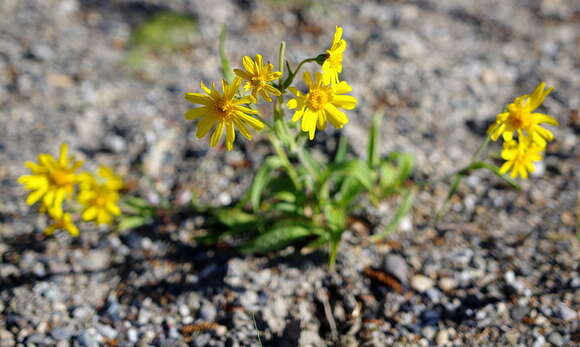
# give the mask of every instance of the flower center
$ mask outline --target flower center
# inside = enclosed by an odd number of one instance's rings
[[[65,187],[73,184],[74,182],[75,177],[74,173],[69,172],[65,170],[59,169],[52,171],[49,176],[52,183],[57,186],[61,187]]]
[[[327,90],[321,88],[317,88],[312,90],[308,93],[306,102],[308,107],[313,110],[318,111],[322,110],[325,106],[330,100],[330,96],[331,96]]]
[[[510,126],[516,129],[524,129],[528,127],[530,123],[530,120],[529,113],[524,110],[520,108],[513,111],[510,111],[510,115],[508,121],[508,122]]]
[[[216,110],[218,114],[221,118],[229,118],[233,112],[235,107],[233,103],[229,100],[222,99],[215,103]]]
[[[261,76],[255,76],[250,79],[250,84],[255,88],[262,88],[265,86],[266,82]]]

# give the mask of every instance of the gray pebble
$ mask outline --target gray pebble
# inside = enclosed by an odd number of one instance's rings
[[[557,332],[553,332],[549,335],[548,340],[549,342],[556,346],[563,346],[565,343],[564,338]]]
[[[301,332],[299,341],[299,345],[307,347],[308,346],[317,347],[315,346],[320,346],[324,345],[324,342],[318,334],[317,332],[309,330],[305,330]]]
[[[511,317],[516,321],[520,321],[528,314],[529,310],[529,308],[525,306],[518,306],[520,307],[516,307],[511,310]]]
[[[109,339],[115,339],[118,334],[118,332],[113,328],[107,325],[103,324],[98,324],[97,323],[96,328],[99,334]]]
[[[109,261],[109,254],[104,251],[95,250],[90,252],[81,258],[81,263],[83,268],[89,271],[96,271],[106,267]]]
[[[240,302],[242,306],[249,310],[254,310],[259,298],[257,293],[253,291],[245,291],[240,297]]]
[[[54,329],[50,332],[50,333],[53,338],[58,341],[67,340],[69,340],[73,334],[73,330],[71,328],[67,327],[59,327]]]
[[[561,318],[566,321],[573,321],[577,319],[577,313],[576,311],[571,309],[565,305],[561,303],[560,302],[559,306]]]
[[[385,258],[384,265],[387,272],[395,276],[401,283],[406,284],[408,283],[408,266],[406,261],[401,255],[389,253]]]
[[[132,328],[129,328],[127,332],[127,338],[130,342],[135,343],[138,341],[138,332],[136,329]]]
[[[83,332],[77,336],[77,340],[80,346],[83,347],[97,347],[98,343],[93,336],[86,331]]]
[[[215,321],[215,320],[217,316],[217,310],[214,305],[210,302],[209,301],[205,301],[201,307],[200,312],[200,316],[204,321],[211,322]]]

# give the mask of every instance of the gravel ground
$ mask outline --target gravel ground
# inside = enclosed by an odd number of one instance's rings
[[[0,5],[0,293],[0,345],[55,346],[182,346],[258,346],[258,330],[264,346],[510,345],[527,346],[570,346],[580,344],[578,317],[580,294],[578,220],[580,215],[577,141],[580,125],[580,4],[574,0],[398,1],[189,1],[1,0]],[[194,138],[194,125],[181,119],[186,107],[182,92],[196,90],[199,82],[219,79],[216,43],[221,24],[229,24],[228,52],[236,66],[241,57],[261,52],[272,61],[280,40],[288,42],[289,58],[294,61],[317,54],[330,43],[335,24],[343,25],[349,46],[344,73],[360,103],[344,130],[353,144],[353,154],[362,153],[371,116],[379,106],[388,109],[382,132],[383,152],[402,150],[417,156],[417,178],[438,177],[466,163],[481,141],[487,125],[508,101],[544,80],[555,87],[544,108],[561,122],[535,177],[522,183],[523,191],[512,191],[488,173],[479,173],[462,186],[443,224],[432,229],[429,218],[449,187],[444,182],[420,194],[409,218],[387,242],[373,245],[367,243],[367,235],[390,219],[394,201],[366,211],[372,227],[357,221],[345,234],[335,273],[328,271],[325,253],[298,254],[291,249],[265,257],[240,257],[227,249],[202,247],[192,239],[202,231],[203,217],[193,214],[156,223],[153,227],[118,234],[85,226],[79,239],[60,234],[49,238],[40,233],[46,222],[23,203],[24,192],[14,179],[25,172],[22,163],[41,151],[54,153],[64,140],[91,166],[106,164],[116,166],[138,187],[135,192],[155,203],[161,195],[183,204],[192,193],[211,205],[226,205],[238,198],[267,149],[263,141],[238,142],[234,151],[208,150],[207,143]],[[138,72],[127,67],[128,40],[133,30],[149,16],[167,8],[193,17],[198,25],[187,48],[177,53],[150,56]],[[335,132],[319,133],[315,145],[323,150],[335,142]]]

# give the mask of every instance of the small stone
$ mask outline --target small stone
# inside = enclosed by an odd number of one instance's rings
[[[513,309],[512,308],[511,315],[512,319],[516,321],[520,321],[526,316],[529,311],[529,308],[525,306],[520,306]]]
[[[77,336],[77,339],[79,346],[84,347],[98,347],[98,343],[93,336],[86,331],[83,332]]]
[[[437,331],[433,326],[427,326],[422,329],[422,334],[426,339],[431,340],[434,338]]]
[[[258,302],[258,296],[256,292],[252,291],[247,291],[241,295],[240,300],[241,305],[245,308],[249,310],[253,310]]]
[[[98,324],[97,323],[96,328],[99,334],[109,339],[115,339],[118,333],[115,329],[107,325],[103,324]]]
[[[0,330],[0,346],[7,346],[14,345],[15,343],[13,334],[9,331],[5,330],[1,329],[3,330]]]
[[[543,335],[539,335],[536,339],[533,345],[533,347],[543,347],[546,341],[546,340]]]
[[[398,254],[394,254],[390,253],[385,258],[385,271],[395,276],[401,283],[406,285],[408,282],[408,266],[404,258]]]
[[[423,275],[415,275],[411,280],[411,284],[412,288],[421,293],[422,293],[432,288],[434,284],[433,280]]]
[[[211,322],[215,321],[215,320],[217,316],[217,311],[214,305],[208,301],[205,301],[202,306],[200,310],[200,316],[204,321]]]
[[[54,339],[58,341],[69,340],[73,334],[73,332],[71,328],[67,327],[60,327],[53,329],[50,333],[50,334]]]
[[[303,330],[300,335],[299,344],[300,346],[309,347],[315,347],[324,345],[324,342],[318,334],[317,332],[309,330]]]
[[[441,330],[437,333],[436,340],[437,345],[441,346],[446,345],[449,341],[449,333],[446,329],[442,329],[444,330]]]
[[[191,312],[190,311],[189,307],[186,305],[183,304],[179,306],[179,313],[182,317],[189,316]]]
[[[444,277],[439,280],[439,286],[442,290],[446,292],[450,292],[451,291],[457,287],[457,282],[455,279],[448,277]]]
[[[104,251],[91,251],[82,258],[82,267],[89,271],[97,271],[104,268],[108,265],[109,261],[109,254]]]
[[[559,306],[561,318],[566,321],[572,321],[576,320],[577,316],[577,312],[576,311],[571,309],[565,305],[561,303],[560,304]]]
[[[127,339],[132,343],[136,343],[138,340],[138,333],[136,329],[132,328],[130,328],[127,332]]]
[[[421,311],[420,318],[422,327],[423,326],[435,326],[438,324],[442,317],[440,312],[436,310],[426,310],[422,312]]]
[[[562,336],[557,332],[554,332],[549,335],[548,340],[551,343],[556,346],[562,346],[566,343],[565,342]]]

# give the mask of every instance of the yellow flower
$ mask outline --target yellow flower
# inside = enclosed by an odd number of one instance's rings
[[[325,130],[327,121],[337,128],[342,128],[349,120],[345,113],[337,109],[340,108],[350,110],[356,107],[357,99],[349,95],[341,95],[349,92],[353,89],[344,81],[334,84],[330,84],[323,82],[322,73],[316,72],[314,82],[309,72],[305,72],[303,77],[305,82],[309,89],[308,94],[303,94],[295,88],[291,87],[289,89],[296,97],[288,101],[287,105],[289,109],[297,109],[293,116],[292,121],[299,121],[302,117],[301,126],[302,131],[308,132],[310,140],[314,139],[315,130]]]
[[[27,161],[24,165],[31,171],[32,175],[23,175],[18,178],[18,182],[24,185],[25,189],[32,191],[27,197],[26,202],[29,206],[41,201],[44,209],[56,216],[62,215],[62,203],[65,198],[70,198],[74,191],[74,187],[77,182],[78,176],[76,172],[83,164],[79,161],[75,161],[73,157],[68,157],[68,145],[64,142],[60,148],[60,155],[58,159],[49,154],[40,154],[38,157],[38,164],[33,162]]]
[[[331,83],[333,84],[339,82],[339,75],[342,71],[342,67],[343,55],[347,47],[346,41],[342,39],[342,35],[343,31],[342,27],[336,26],[334,37],[332,44],[329,50],[326,51],[327,57],[322,65],[322,70],[324,78],[324,82],[327,84]]]
[[[220,140],[225,128],[226,132],[226,146],[228,150],[232,150],[235,139],[235,133],[234,126],[238,128],[239,132],[248,139],[253,139],[248,129],[248,125],[257,130],[261,130],[264,126],[263,122],[249,115],[259,113],[255,110],[241,105],[251,103],[250,97],[235,98],[235,95],[242,80],[238,77],[230,85],[226,81],[222,81],[222,93],[216,90],[215,85],[212,84],[211,89],[205,86],[202,81],[201,87],[207,95],[199,93],[185,93],[185,99],[192,103],[204,105],[201,107],[195,108],[188,111],[184,115],[186,119],[192,120],[201,117],[197,129],[196,136],[200,138],[204,137],[215,124],[215,129],[210,139],[210,146],[215,147]]]
[[[98,176],[94,176],[88,173],[84,173],[81,179],[80,190],[78,197],[78,201],[83,207],[82,217],[84,221],[94,221],[98,224],[111,224],[114,216],[118,216],[122,213],[118,206],[118,202],[120,198],[118,191],[123,187],[123,180],[109,168],[105,167],[100,167],[97,171]]]
[[[282,73],[280,72],[273,72],[274,67],[271,63],[264,65],[262,55],[257,54],[254,61],[248,56],[244,56],[242,60],[243,67],[246,71],[239,69],[234,70],[235,74],[244,80],[247,81],[244,86],[245,91],[251,91],[251,99],[253,103],[257,103],[258,95],[260,95],[266,102],[273,102],[269,94],[280,96],[281,94],[280,90],[267,83],[272,81],[277,80],[281,77]]]
[[[513,178],[520,176],[525,179],[528,177],[528,172],[534,172],[535,168],[533,162],[542,160],[542,153],[543,147],[542,147],[527,137],[519,137],[519,142],[515,140],[505,141],[503,147],[501,154],[501,157],[506,161],[499,170],[500,174],[504,174],[511,170],[510,176]]]
[[[531,95],[525,95],[515,98],[514,102],[508,105],[506,111],[497,115],[495,123],[488,129],[488,133],[493,141],[497,140],[501,134],[506,142],[512,139],[515,131],[521,137],[525,135],[530,137],[534,142],[543,147],[546,147],[546,141],[553,140],[553,133],[539,125],[544,123],[557,126],[559,121],[548,115],[540,113],[531,113],[542,104],[545,98],[554,88],[549,88],[545,90],[545,83],[540,83]]]
[[[72,217],[70,213],[62,213],[59,215],[50,215],[53,219],[53,223],[45,228],[44,233],[48,235],[52,235],[56,230],[64,230],[68,232],[73,236],[79,236],[79,230],[73,222]]]

